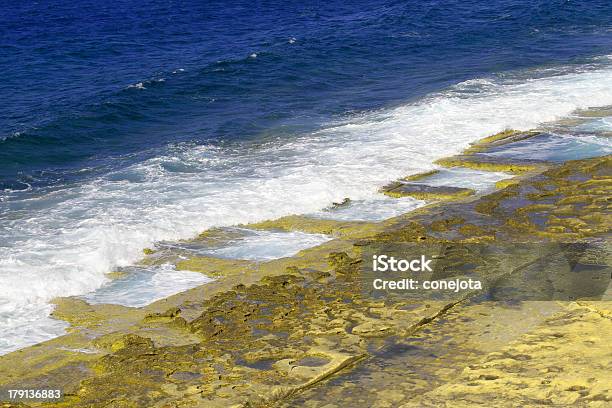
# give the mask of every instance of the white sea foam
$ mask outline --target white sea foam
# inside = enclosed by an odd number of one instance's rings
[[[28,302],[22,302],[16,303],[15,301],[6,299],[0,299],[0,355],[56,337],[64,333],[69,324],[63,321],[53,319],[47,316],[53,311],[53,307],[45,299],[38,299]],[[3,292],[6,288],[2,286]]]
[[[137,82],[139,83],[129,85],[128,88],[142,89],[146,89],[143,82]]]
[[[185,146],[173,146],[166,154],[83,184],[12,204],[0,213],[0,325],[2,329],[0,353],[62,333],[61,325],[48,319],[50,308],[47,302],[57,296],[82,295],[106,284],[105,273],[118,266],[131,265],[141,257],[143,248],[151,246],[155,241],[188,238],[209,227],[254,222],[297,213],[311,213],[348,197],[356,201],[376,198],[378,187],[407,174],[430,169],[433,159],[459,152],[471,141],[506,128],[527,129],[569,114],[575,109],[612,104],[612,68],[602,61],[599,69],[573,70],[567,74],[548,77],[540,75],[535,79],[489,80],[480,92],[472,84],[470,93],[458,87],[394,109],[354,116],[314,133],[288,141],[233,149]]]

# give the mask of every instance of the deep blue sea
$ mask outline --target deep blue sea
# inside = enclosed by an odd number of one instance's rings
[[[313,212],[341,199],[374,200],[378,186],[408,173],[430,168],[433,159],[456,152],[475,139],[508,128],[530,128],[571,114],[577,108],[612,104],[612,2],[608,0],[368,1],[267,1],[77,0],[6,1],[0,12],[0,283],[0,323],[5,325],[0,351],[14,349],[20,340],[29,343],[50,337],[59,329],[47,317],[50,298],[61,295],[79,295],[95,290],[106,282],[105,272],[137,261],[144,248],[162,240],[188,238],[208,227],[240,224],[295,213]]]
[[[612,41],[612,2],[605,0],[577,1],[367,1],[283,2],[151,1],[81,1],[39,0],[7,3],[0,14],[0,54],[2,114],[0,118],[0,188],[18,189],[79,179],[151,156],[155,148],[178,142],[204,143],[271,136],[277,137],[310,131],[338,116],[396,105],[465,80],[532,66],[574,63],[609,52]]]

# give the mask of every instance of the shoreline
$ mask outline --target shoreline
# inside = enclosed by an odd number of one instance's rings
[[[607,104],[612,96],[606,86],[609,68],[607,61],[585,73],[561,70],[563,75],[543,78],[522,77],[516,84],[509,85],[500,77],[471,97],[465,99],[464,86],[473,87],[473,82],[454,84],[425,98],[357,116],[350,115],[287,143],[270,141],[244,154],[200,146],[170,146],[154,158],[105,175],[94,182],[79,182],[58,194],[42,195],[32,202],[15,197],[8,207],[17,207],[5,219],[2,275],[1,284],[12,289],[4,295],[5,336],[0,346],[3,352],[14,344],[38,341],[32,332],[50,336],[63,332],[48,315],[50,301],[53,297],[88,294],[106,284],[105,274],[117,265],[130,265],[141,260],[143,249],[157,242],[193,236],[216,224],[232,225],[276,218],[281,215],[308,213],[348,197],[369,200],[382,184],[415,171],[433,168],[433,160],[456,152],[470,141],[507,126],[527,129],[538,123],[552,120],[588,103]],[[24,283],[24,275],[31,277]]]
[[[609,179],[600,171],[610,166],[611,155],[564,163],[531,162],[527,160],[492,160],[476,157],[478,153],[534,136],[528,132],[503,132],[474,143],[464,154],[439,160],[437,165],[513,173],[517,176],[499,182],[497,191],[482,193],[419,187],[415,192],[413,181],[425,182],[432,174],[408,176],[406,182],[386,187],[392,194],[435,200],[409,213],[377,223],[324,220],[295,215],[244,226],[254,229],[333,234],[334,239],[290,257],[264,262],[197,257],[177,262],[177,269],[199,272],[219,279],[136,309],[107,304],[91,305],[76,298],[59,298],[53,315],[72,324],[68,334],[0,357],[0,389],[18,381],[35,386],[61,373],[66,398],[56,406],[77,406],[101,403],[105,391],[127,404],[135,398],[147,398],[152,407],[172,401],[205,406],[265,406],[284,403],[297,396],[315,392],[315,386],[376,358],[369,347],[383,347],[391,338],[411,336],[460,308],[478,308],[468,293],[449,300],[414,301],[370,298],[362,295],[360,282],[363,252],[367,246],[418,243],[487,244],[521,239],[569,243],[609,233],[609,217],[601,209],[610,191]],[[563,302],[538,323],[542,326],[553,313],[573,313],[589,309],[589,319],[599,324],[598,316],[610,315],[609,302],[599,304]],[[162,372],[129,388],[116,382],[144,369],[153,360]],[[545,185],[559,189],[565,214],[556,213],[545,190],[531,191]],[[513,212],[516,217],[504,218],[498,212],[515,199],[521,203]],[[236,301],[236,296],[269,304],[270,310]],[[506,277],[502,274],[490,276],[481,271],[489,286]],[[248,337],[259,331],[251,340],[264,348],[249,351]],[[550,225],[532,221],[534,213],[547,217]],[[290,297],[303,300],[305,311],[298,311]],[[193,355],[208,362],[203,367],[194,366]],[[220,376],[211,383],[200,370]],[[301,332],[313,339],[304,342],[295,334]],[[577,184],[589,194],[575,194]],[[18,360],[23,366],[10,374]],[[329,306],[322,299],[328,297],[335,299]],[[155,252],[149,252],[144,262],[155,257]],[[519,249],[507,247],[505,256]],[[535,323],[514,339],[539,325]],[[571,179],[578,174],[588,180]],[[101,388],[100,378],[109,382]],[[318,313],[337,315],[323,318]],[[182,376],[171,378],[178,369]],[[68,371],[79,366],[76,375]],[[279,375],[288,375],[286,383]]]

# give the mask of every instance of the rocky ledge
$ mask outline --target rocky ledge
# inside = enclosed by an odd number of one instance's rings
[[[608,348],[612,332],[609,265],[610,199],[612,190],[611,155],[563,163],[493,161],[477,155],[488,148],[527,139],[535,133],[502,132],[470,147],[463,155],[438,161],[440,165],[514,172],[517,176],[498,184],[498,190],[486,194],[460,193],[449,187],[429,205],[411,213],[379,223],[319,220],[296,216],[248,226],[252,228],[325,232],[336,239],[288,258],[262,262],[195,257],[179,262],[176,267],[216,276],[218,280],[140,308],[90,304],[74,298],[58,299],[54,316],[72,323],[65,336],[0,357],[0,389],[62,389],[63,397],[57,401],[6,402],[1,406],[108,407],[261,407],[280,406],[337,407],[361,405],[383,407],[494,406],[570,406],[603,407],[612,404],[612,359]],[[468,276],[483,282],[484,290],[447,293],[441,296],[373,292],[367,271],[371,253],[394,253],[431,254],[437,265],[427,279],[442,280]],[[436,188],[416,187],[414,176],[393,187],[398,195],[434,193]],[[149,251],[143,263],[172,259],[172,255]],[[210,231],[199,239],[225,239],[219,232]]]

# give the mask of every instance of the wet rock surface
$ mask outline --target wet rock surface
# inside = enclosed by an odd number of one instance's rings
[[[0,357],[0,388],[62,388],[65,397],[59,402],[28,402],[28,406],[81,407],[246,407],[295,406],[318,407],[371,406],[376,407],[499,406],[574,406],[603,407],[610,404],[611,358],[608,342],[612,328],[609,297],[609,235],[612,224],[609,208],[612,187],[611,156],[553,164],[483,160],[477,155],[488,148],[535,136],[531,133],[505,132],[477,143],[463,156],[442,160],[440,164],[518,173],[518,177],[499,185],[500,189],[487,195],[462,195],[460,200],[440,202],[381,223],[349,222],[310,219],[296,216],[257,224],[252,228],[325,233],[337,238],[293,257],[264,262],[241,261],[200,256],[175,260],[181,268],[216,276],[216,281],[140,308],[89,304],[77,299],[59,299],[55,315],[73,324],[68,335]],[[371,252],[433,252],[437,266],[428,278],[441,280],[470,275],[483,280],[484,290],[452,293],[444,297],[425,295],[410,297],[399,293],[373,294],[365,271]],[[175,258],[166,248],[161,254],[151,252],[145,262],[166,262]],[[233,237],[225,232],[214,231],[199,237],[216,243]]]
[[[449,199],[465,197],[472,195],[474,191],[467,188],[463,188],[447,186],[431,186],[423,184],[409,183],[401,184],[385,190],[384,193],[392,197],[404,197],[408,196],[420,199]]]

